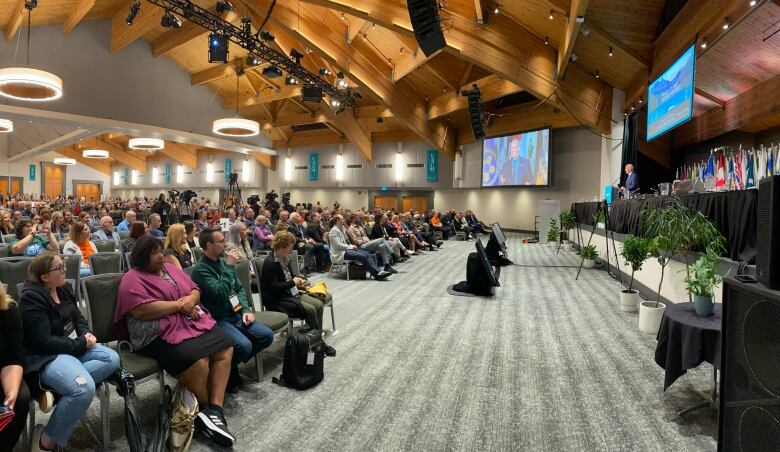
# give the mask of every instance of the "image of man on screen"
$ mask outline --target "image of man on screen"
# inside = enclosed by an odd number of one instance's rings
[[[509,144],[510,152],[509,159],[503,164],[500,176],[500,185],[528,185],[532,183],[530,161],[520,155],[520,140],[519,136],[513,136]]]

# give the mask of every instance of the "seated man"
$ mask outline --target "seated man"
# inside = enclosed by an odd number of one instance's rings
[[[201,291],[200,300],[207,308],[222,330],[233,339],[234,347],[230,376],[227,385],[227,392],[236,393],[241,384],[241,379],[238,372],[238,363],[247,361],[260,351],[269,346],[273,340],[273,331],[264,324],[256,322],[248,301],[246,292],[236,274],[235,266],[239,260],[236,249],[227,254],[227,259],[221,257],[225,251],[225,238],[219,229],[207,228],[199,234],[199,242],[204,254],[193,269],[192,278]]]
[[[329,252],[329,248],[324,239],[324,230],[320,223],[320,214],[317,212],[313,212],[309,214],[305,233],[307,237],[314,241],[316,264],[317,266],[317,271],[328,272],[331,264]]]
[[[113,240],[115,244],[115,249],[118,249],[120,240],[119,235],[113,231],[113,220],[110,216],[106,215],[101,218],[101,227],[91,235],[91,240]]]
[[[467,210],[466,213],[465,218],[468,225],[471,229],[473,233],[478,233],[489,234],[485,229],[483,224],[477,219],[475,215],[471,210]]]
[[[162,224],[162,221],[160,215],[156,213],[149,216],[149,227],[147,233],[152,236],[159,238],[164,237],[163,231],[159,229]]]
[[[136,214],[133,210],[128,210],[125,214],[125,219],[117,225],[116,230],[118,232],[129,232],[131,226],[136,220]]]
[[[449,236],[454,235],[453,215],[449,212],[445,212],[443,215],[438,212],[439,216],[442,226],[442,230],[445,241]]]
[[[453,225],[455,231],[461,231],[465,233],[466,240],[468,240],[469,236],[473,234],[465,219],[460,212],[455,214],[454,219]]]
[[[368,272],[377,280],[384,280],[392,273],[382,270],[381,272],[371,261],[368,252],[357,249],[357,246],[350,244],[344,229],[346,222],[342,214],[336,214],[333,218],[331,231],[329,232],[330,252],[333,263],[347,259],[359,261]]]
[[[369,236],[372,239],[384,238],[390,246],[397,260],[403,262],[409,259],[407,250],[398,238],[394,238],[388,235],[385,225],[388,221],[387,215],[382,213],[378,213],[374,215],[374,223],[371,229]]]
[[[304,218],[299,212],[293,212],[289,217],[287,231],[295,236],[296,242],[294,246],[294,250],[297,251],[299,256],[304,256],[304,271],[307,273],[316,267],[316,263],[312,265],[312,262],[315,258],[315,241],[305,235]],[[282,220],[280,217],[280,223]]]
[[[385,271],[392,273],[398,273],[391,265],[391,258],[392,250],[384,238],[380,238],[372,240],[367,236],[362,225],[362,212],[350,214],[349,225],[346,232],[351,244],[355,245],[361,250],[369,252],[376,252],[381,261],[384,266]]]

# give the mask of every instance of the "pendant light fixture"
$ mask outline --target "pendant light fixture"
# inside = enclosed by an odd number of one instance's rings
[[[0,133],[8,133],[13,132],[14,128],[14,125],[12,121],[7,119],[0,119]]]
[[[242,69],[237,68],[236,71],[237,80],[236,85],[236,113],[235,117],[218,119],[214,121],[212,129],[213,133],[224,136],[239,137],[246,137],[258,135],[260,130],[259,122],[239,117],[239,86],[240,76],[244,73]]]
[[[59,157],[53,159],[53,163],[56,165],[59,165],[72,166],[76,164],[76,160],[71,158]]]
[[[94,147],[89,148],[82,150],[82,156],[85,158],[102,159],[106,159],[109,157],[109,153],[107,150],[101,149],[98,146],[97,137],[95,137],[94,142]]]
[[[164,140],[155,138],[133,138],[129,140],[128,147],[131,149],[153,151],[164,149]]]
[[[32,10],[37,5],[37,1],[29,0],[24,4],[27,11],[27,67],[12,67],[0,69],[0,95],[16,100],[41,102],[54,100],[60,98],[63,94],[63,83],[59,77],[46,71],[30,68],[30,49],[31,15]]]

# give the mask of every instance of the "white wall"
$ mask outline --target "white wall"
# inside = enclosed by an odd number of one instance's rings
[[[622,156],[624,125],[624,116],[621,110],[625,97],[625,93],[617,88],[613,88],[612,113],[611,136],[602,138],[601,161],[601,181],[600,185],[602,188],[613,183],[622,173],[621,162]]]
[[[534,230],[535,217],[538,213],[538,201],[548,199],[560,200],[562,209],[568,209],[571,203],[581,200],[591,200],[600,193],[599,187],[601,140],[599,136],[582,128],[554,129],[551,136],[552,144],[551,150],[553,165],[552,186],[548,188],[480,188],[482,165],[482,143],[478,142],[464,146],[465,175],[462,189],[439,189],[435,190],[434,209],[471,209],[483,221],[488,223],[499,221],[503,227],[511,229]]]
[[[37,195],[41,193],[43,173],[40,163],[45,162],[52,163],[54,158],[62,156],[53,152],[49,152],[33,158],[11,163],[4,161],[0,161],[0,176],[8,177],[9,173],[13,177],[24,177],[23,188],[25,194]],[[103,184],[103,195],[106,196],[110,194],[110,179],[108,175],[81,164],[65,167],[65,192],[67,196],[73,194],[73,180],[90,181],[99,182]],[[29,165],[33,163],[36,167],[35,181],[31,181],[29,177]]]

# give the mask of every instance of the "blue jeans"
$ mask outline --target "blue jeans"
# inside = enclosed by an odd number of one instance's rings
[[[360,250],[347,249],[345,252],[345,259],[356,260],[362,263],[364,267],[372,276],[376,276],[380,271],[371,261],[368,252]]]
[[[43,386],[50,389],[61,397],[57,403],[44,432],[60,446],[65,446],[75,427],[89,407],[95,395],[95,386],[105,380],[114,373],[119,366],[119,356],[115,351],[102,345],[96,344],[92,349],[88,349],[84,355],[77,357],[63,354],[59,355],[42,369],[40,373],[40,381]]]
[[[232,339],[234,343],[234,350],[232,363],[232,367],[236,368],[239,362],[246,362],[259,352],[273,343],[273,331],[267,326],[257,321],[245,326],[239,313],[234,313],[229,316],[218,320],[218,324]]]

